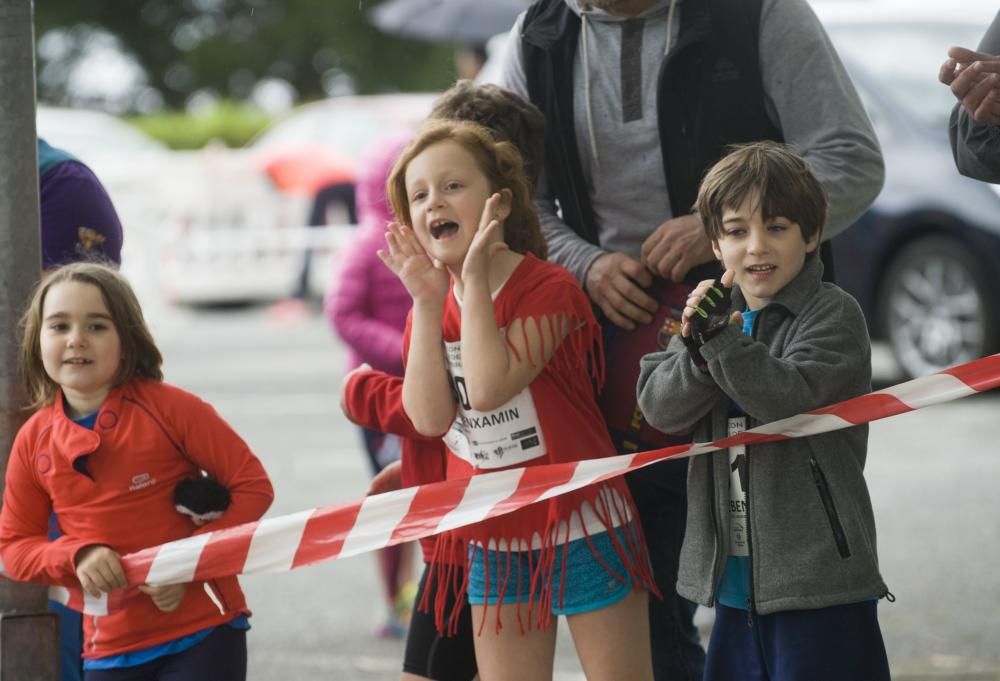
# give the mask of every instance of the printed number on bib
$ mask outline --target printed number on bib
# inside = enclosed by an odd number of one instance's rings
[[[730,474],[730,528],[729,554],[736,556],[749,556],[746,528],[747,522],[747,499],[746,495],[747,481],[747,470],[746,449],[745,445],[738,445],[729,448]],[[728,435],[732,436],[744,432],[746,428],[746,416],[736,416],[728,418]]]
[[[489,469],[513,466],[544,456],[546,448],[537,413],[529,388],[523,390],[509,401],[497,409],[485,412],[472,409],[469,400],[467,387],[461,364],[460,342],[445,342],[446,352],[452,384],[458,404],[457,416],[443,439],[445,444],[454,454],[480,469]]]

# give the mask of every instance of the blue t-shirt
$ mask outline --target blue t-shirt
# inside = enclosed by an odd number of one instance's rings
[[[750,597],[750,557],[741,555],[729,555],[727,560],[725,568],[717,590],[717,602],[729,607],[747,610]],[[743,317],[742,333],[752,336],[754,322],[759,310],[747,310],[742,313]],[[746,416],[744,410],[735,402],[731,404],[730,417]],[[739,465],[745,466],[745,453],[742,461],[738,461]]]

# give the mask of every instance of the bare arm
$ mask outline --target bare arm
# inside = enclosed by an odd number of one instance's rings
[[[568,332],[568,318],[564,315],[558,317],[515,319],[508,326],[506,339],[497,326],[489,281],[490,262],[495,256],[512,257],[502,239],[500,224],[496,218],[500,195],[495,193],[486,202],[478,231],[465,258],[462,275],[464,297],[461,340],[462,362],[472,408],[481,411],[496,409],[517,395],[538,376]]]
[[[449,288],[448,274],[439,263],[433,263],[409,228],[393,224],[387,236],[388,252],[379,250],[379,257],[403,282],[414,301],[410,341],[402,392],[403,408],[419,434],[430,436],[445,433],[454,418],[456,405],[451,388],[443,349],[442,322],[443,304]]]

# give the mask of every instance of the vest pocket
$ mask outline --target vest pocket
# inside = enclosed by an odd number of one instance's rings
[[[814,482],[818,491],[832,530],[839,554],[844,559],[849,558],[851,553],[844,530],[835,506],[825,475],[814,457],[810,457],[809,462]]]

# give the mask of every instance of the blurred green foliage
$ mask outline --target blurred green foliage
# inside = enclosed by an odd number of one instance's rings
[[[301,102],[326,96],[331,81],[349,79],[359,94],[401,91],[439,91],[448,87],[455,78],[451,46],[405,40],[382,34],[368,22],[367,13],[378,3],[371,0],[85,0],[46,0],[35,3],[36,36],[41,45],[49,31],[59,36],[59,51],[39,55],[39,69],[53,73],[66,72],[73,59],[84,53],[88,41],[102,31],[116,36],[124,52],[133,56],[145,72],[148,84],[160,93],[167,108],[181,110],[192,93],[209,90],[223,99],[245,100],[257,82],[266,78],[282,78],[294,87]],[[39,78],[40,99],[55,103],[67,102],[66,78]]]
[[[196,114],[165,112],[153,115],[127,117],[127,121],[148,135],[160,141],[172,149],[181,150],[198,149],[213,141],[232,147],[243,146],[272,122],[271,116],[257,108],[239,102],[225,101],[205,112]]]

